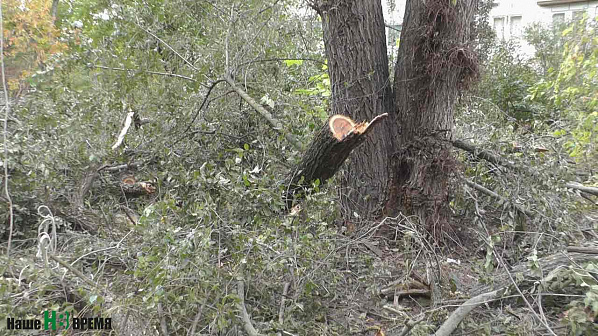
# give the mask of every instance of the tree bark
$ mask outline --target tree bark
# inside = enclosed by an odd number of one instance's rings
[[[378,128],[351,157],[341,180],[343,187],[341,198],[345,216],[355,211],[363,217],[393,216],[401,212],[419,217],[430,231],[441,232],[448,219],[448,201],[449,179],[455,165],[451,152],[454,121],[454,106],[459,91],[477,72],[476,64],[468,43],[478,0],[408,0],[394,78],[394,93],[389,80],[388,62],[384,24],[380,0],[361,0],[329,1],[319,0],[313,6],[322,18],[325,48],[328,60],[332,94],[331,113],[346,115],[358,121],[369,120],[378,114],[389,113],[389,121]]]
[[[448,204],[449,180],[455,166],[451,151],[454,123],[454,105],[459,92],[477,72],[475,60],[468,46],[477,0],[459,0],[455,2],[444,0],[408,0],[395,71],[394,87],[396,104],[396,120],[399,131],[394,142],[399,144],[392,159],[392,174],[385,214],[394,215],[399,211],[408,216],[414,215],[438,238],[449,218]]]
[[[288,179],[285,195],[285,202],[288,210],[292,205],[293,199],[301,196],[302,190],[310,187],[317,179],[323,184],[337,172],[352,152],[367,140],[372,130],[376,129],[372,136],[382,127],[378,126],[389,114],[383,114],[376,117],[369,123],[361,123],[345,129],[340,132],[335,132],[330,124],[330,119],[322,128],[311,143],[308,149],[305,153],[301,162],[292,172]]]
[[[339,114],[348,116],[358,122],[371,120],[377,115],[394,112],[394,103],[389,73],[383,12],[380,0],[343,0],[341,1],[320,1],[313,6],[322,18],[325,49],[328,60],[328,68],[331,85],[331,115]],[[383,199],[389,180],[389,159],[392,152],[395,129],[395,122],[383,122],[352,155],[341,177],[341,200],[344,216],[356,212],[363,217],[373,217]]]

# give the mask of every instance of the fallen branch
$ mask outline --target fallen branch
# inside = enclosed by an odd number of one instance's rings
[[[466,151],[478,158],[485,160],[494,164],[517,170],[526,170],[523,168],[515,165],[509,162],[505,159],[489,151],[477,148],[471,143],[464,140],[456,140],[451,144],[455,147]]]
[[[408,335],[411,330],[418,324],[425,320],[425,315],[422,315],[420,318],[416,319],[410,319],[407,321],[402,329],[396,336],[404,336]],[[389,336],[395,336],[390,334],[389,334]]]
[[[159,317],[160,315],[160,325],[161,331],[163,336],[169,336],[169,334],[167,326],[166,319],[165,315],[163,311],[162,305],[159,301],[157,305],[157,312]]]
[[[295,149],[301,149],[300,143],[295,140],[292,135],[285,132],[282,123],[278,120],[269,112],[265,108],[259,104],[243,90],[237,86],[233,79],[227,74],[223,77],[226,81],[237,94],[252,107],[263,117],[264,117],[275,131],[284,136],[287,141],[294,146]]]
[[[240,279],[237,283],[237,294],[239,298],[239,302],[237,303],[237,307],[241,314],[241,318],[243,322],[243,327],[246,332],[251,336],[263,336],[254,328],[249,315],[247,312],[244,301],[244,282]]]
[[[598,255],[598,248],[592,247],[568,246],[570,247],[567,247],[567,252],[571,252],[578,253],[594,255]]]
[[[124,126],[121,131],[116,142],[112,147],[112,151],[119,147],[122,143],[126,134],[127,134],[128,130],[130,127],[133,119],[134,113],[132,111],[128,113],[126,117]]]
[[[598,196],[598,188],[596,187],[591,187],[582,185],[577,183],[570,182],[566,184],[566,187],[569,188],[577,190],[596,196]]]
[[[515,278],[523,279],[527,282],[533,283],[539,280],[537,269],[532,269],[528,264],[524,263],[516,266],[493,277],[494,281],[493,285],[486,285],[475,288],[472,292],[475,296],[464,303],[456,310],[452,313],[449,317],[433,335],[436,336],[447,336],[451,334],[462,320],[476,307],[486,302],[491,301],[499,297],[512,285],[521,285],[513,283]],[[592,254],[572,253],[570,254],[561,253],[539,259],[537,263],[542,274],[548,274],[559,267],[571,263],[576,264],[591,261],[598,262],[598,256]],[[581,248],[579,247],[569,247],[572,248]],[[511,274],[515,275],[514,278]]]
[[[538,174],[525,167],[512,164],[505,159],[489,151],[477,148],[473,144],[463,140],[456,140],[452,143],[454,147],[467,151],[476,157],[487,161],[496,165],[498,165],[527,173],[533,176],[537,176]],[[578,183],[572,182],[566,183],[566,187],[584,192],[598,197],[598,187],[592,187],[584,186]]]
[[[433,335],[436,336],[449,336],[457,327],[462,320],[475,308],[480,305],[501,295],[502,290],[497,290],[479,295],[468,300],[462,305],[453,312],[449,317]]]
[[[219,79],[220,80],[213,81],[208,88],[208,90],[200,106],[196,111],[191,121],[184,130],[181,137],[175,141],[172,145],[174,145],[183,139],[188,137],[187,133],[194,123],[198,117],[200,113],[204,107],[204,105],[206,109],[209,105],[211,101],[209,100],[208,99],[212,91],[216,86],[218,84],[224,81],[225,80]]]
[[[78,277],[82,280],[87,284],[93,288],[97,288],[101,289],[101,290],[106,293],[110,293],[109,292],[106,288],[101,287],[97,284],[92,281],[82,273],[81,272],[51,253],[49,253],[49,258],[55,261]]]
[[[512,204],[514,208],[521,212],[529,217],[534,217],[534,214],[529,210],[528,210],[521,206],[513,203],[509,201],[495,192],[467,179],[463,179],[464,182],[469,186],[487,195],[498,199],[502,202],[508,202]]]
[[[510,270],[510,274],[514,274],[516,279],[522,279],[527,283],[533,284],[536,281],[542,280],[538,275],[538,269],[542,271],[541,274],[547,274],[553,270],[561,266],[571,264],[582,264],[588,262],[598,262],[598,255],[573,252],[571,253],[559,253],[541,258],[536,261],[538,268],[531,268],[528,263],[523,263],[515,266]],[[511,285],[511,281],[508,273],[504,272],[497,272],[492,278],[493,283],[485,285],[481,285],[472,289],[471,294],[476,295],[505,287]]]

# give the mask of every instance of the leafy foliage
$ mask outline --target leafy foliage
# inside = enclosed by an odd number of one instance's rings
[[[4,30],[5,44],[4,55],[8,74],[11,78],[8,82],[9,88],[14,91],[18,89],[21,80],[26,78],[41,66],[43,67],[51,56],[65,51],[67,46],[60,38],[60,29],[54,25],[54,19],[51,14],[52,0],[9,0],[4,3]]]
[[[590,23],[585,19],[573,23],[561,32],[563,51],[558,67],[549,67],[546,77],[535,84],[530,90],[530,100],[542,103],[554,119],[563,121],[554,132],[555,136],[568,138],[564,145],[568,153],[580,162],[592,160],[598,157],[598,149],[596,145],[598,141],[598,92],[596,88],[598,81],[597,69],[598,65],[598,34],[596,30],[596,20]]]

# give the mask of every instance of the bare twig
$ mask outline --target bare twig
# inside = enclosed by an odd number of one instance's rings
[[[237,293],[239,298],[239,302],[237,303],[237,307],[241,314],[241,318],[243,322],[243,327],[246,332],[251,336],[263,336],[254,328],[249,315],[247,312],[244,302],[244,282],[240,279],[237,283]]]
[[[598,255],[598,248],[588,247],[573,246],[569,246],[568,248],[567,246],[567,252],[573,252],[587,254],[593,254]]]
[[[385,22],[385,27],[389,28],[390,29],[394,30],[398,32],[401,32],[401,30],[396,28],[392,25],[386,24]]]
[[[551,335],[556,336],[553,330],[551,329],[546,320],[539,316],[520,289],[519,286],[513,277],[510,271],[500,255],[496,251],[492,251],[495,257],[503,267],[505,272],[508,276],[513,286],[519,294],[520,296],[532,313],[544,326],[548,330]]]
[[[179,53],[172,47],[158,36],[154,34],[150,31],[139,24],[139,23],[135,22],[137,26],[163,44],[169,49],[173,52],[182,60],[195,71],[199,72],[200,70],[198,69],[190,62]]]
[[[4,193],[8,203],[9,211],[8,215],[9,224],[9,228],[7,248],[7,257],[10,268],[12,264],[10,258],[10,254],[14,221],[14,215],[12,199],[10,195],[9,188],[8,161],[8,122],[10,111],[10,104],[6,80],[4,58],[4,45],[2,1],[0,0],[0,65],[2,76],[2,81],[5,105],[4,108],[3,137],[4,157],[3,167],[4,169]]]
[[[222,82],[224,82],[224,80],[220,79],[219,80],[213,81],[209,87],[207,92],[200,106],[196,111],[191,121],[182,133],[182,136],[178,139],[172,144],[173,146],[179,142],[183,139],[187,137],[187,133],[192,126],[195,122],[196,120],[203,108],[209,106],[210,102],[208,99],[212,91],[216,86],[218,84]]]
[[[101,287],[97,284],[92,281],[82,273],[61,259],[54,255],[55,254],[50,253],[49,258],[55,261],[67,269],[82,280],[87,284],[93,288],[97,287],[103,291],[103,292],[108,293],[106,289]]]
[[[170,73],[152,71],[137,69],[130,69],[114,67],[109,67],[98,65],[93,65],[93,64],[89,66],[91,67],[110,70],[126,72],[142,72],[150,74],[157,75],[172,77],[179,78],[191,81],[196,82],[196,80],[190,77],[182,75]]]
[[[268,59],[260,59],[249,61],[243,62],[236,66],[236,68],[238,68],[251,64],[258,63],[271,62],[292,61],[296,60],[303,61],[309,61],[321,64],[321,65],[325,65],[325,62],[322,61],[317,59],[309,58],[270,58]]]

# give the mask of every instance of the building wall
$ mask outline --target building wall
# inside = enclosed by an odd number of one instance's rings
[[[523,40],[523,36],[525,28],[533,23],[541,23],[548,26],[556,23],[569,21],[577,17],[581,17],[583,13],[587,13],[588,17],[592,18],[598,16],[598,0],[583,1],[567,0],[495,0],[494,6],[490,12],[489,17],[490,23],[499,39],[508,40],[513,40],[519,42],[521,48],[520,50],[524,56],[532,56],[535,49]]]
[[[490,23],[497,35],[497,38],[505,40],[513,40],[519,42],[523,55],[532,56],[534,52],[533,47],[523,41],[523,34],[526,27],[536,22],[542,23],[549,26],[555,22],[572,20],[575,16],[580,15],[585,12],[591,18],[598,17],[598,0],[588,0],[584,1],[570,0],[494,0],[494,6],[489,14],[489,19]],[[387,0],[381,0],[383,5],[386,24],[391,25],[401,25],[403,20],[405,8],[406,0],[394,0],[395,5],[393,10],[389,8]],[[387,28],[387,36],[389,36],[389,28]]]

